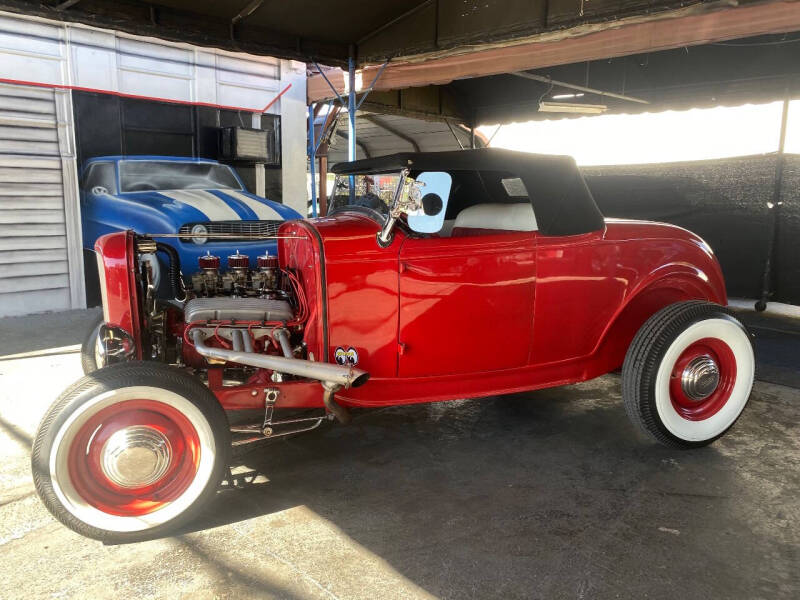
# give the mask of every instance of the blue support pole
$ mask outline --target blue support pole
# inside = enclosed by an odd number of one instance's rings
[[[316,164],[316,153],[317,147],[315,142],[314,123],[314,107],[312,103],[308,108],[309,113],[308,120],[308,152],[310,164],[311,191],[312,203],[312,217],[316,218],[318,215],[317,196],[315,178]]]
[[[356,114],[357,108],[356,103],[355,80],[355,62],[352,49],[348,61],[349,92],[348,97],[348,113],[349,129],[348,160],[353,161],[357,159],[356,148]]]
[[[348,122],[349,126],[348,147],[348,161],[354,161],[357,159],[356,148],[356,109],[355,78],[355,67],[354,50],[351,45],[348,61],[348,79],[349,83],[348,96]],[[349,191],[350,201],[353,202],[355,198],[355,177],[351,174],[348,179],[349,183]]]

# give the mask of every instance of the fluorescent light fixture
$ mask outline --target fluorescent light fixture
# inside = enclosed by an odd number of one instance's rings
[[[539,112],[563,113],[584,114],[603,114],[607,109],[606,105],[589,104],[562,102],[546,102],[544,101],[539,104]]]
[[[576,98],[580,98],[584,96],[584,93],[567,93],[563,94],[559,94],[551,96],[551,99],[555,100],[559,100]]]

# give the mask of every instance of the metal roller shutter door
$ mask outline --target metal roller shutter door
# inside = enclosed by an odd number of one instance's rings
[[[68,93],[50,89],[0,84],[0,316],[6,316],[75,308],[82,303],[83,290],[77,290],[77,277],[71,275],[70,263],[75,264],[75,241],[68,239],[68,230],[79,231],[77,203],[73,183],[75,178],[74,165],[66,121],[70,119]]]

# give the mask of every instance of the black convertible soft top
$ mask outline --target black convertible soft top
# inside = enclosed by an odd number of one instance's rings
[[[365,174],[395,172],[405,168],[415,171],[477,171],[508,172],[522,179],[532,202],[540,232],[545,235],[572,235],[601,230],[604,226],[603,218],[573,158],[568,156],[543,155],[490,148],[439,152],[402,153],[336,164],[331,171],[337,174]]]

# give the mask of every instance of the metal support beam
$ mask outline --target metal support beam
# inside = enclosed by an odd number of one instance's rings
[[[457,142],[460,148],[460,149],[464,150],[465,149],[463,144],[453,127],[449,120],[446,122],[453,136]]]
[[[318,156],[319,164],[319,216],[326,216],[328,207],[327,182],[327,162],[328,160],[326,155],[322,155]]]
[[[342,106],[344,106],[346,103],[335,87],[322,69],[317,63],[314,59],[311,59],[312,64],[316,67],[318,73],[320,74]]]
[[[349,83],[348,94],[348,120],[349,128],[348,161],[352,161],[356,160],[356,107],[355,80],[355,62],[354,49],[351,47],[350,55],[348,61],[348,79]]]
[[[80,2],[80,0],[66,0],[55,6],[55,10],[61,11],[66,10]]]
[[[361,140],[356,140],[357,147],[361,149],[364,154],[366,158],[371,158],[371,153],[369,149],[364,142],[360,141]],[[349,136],[340,130],[336,130],[335,135],[341,139],[346,140],[349,144]]]
[[[773,271],[776,255],[777,242],[780,230],[780,220],[782,209],[782,194],[785,159],[785,144],[788,120],[790,97],[790,92],[787,85],[782,111],[778,152],[776,158],[776,167],[772,201],[770,208],[772,212],[772,226],[768,244],[762,283],[761,297],[754,306],[757,311],[762,311],[766,309],[768,301],[773,293]]]
[[[509,73],[515,76],[540,82],[546,83],[560,87],[607,97],[643,104],[650,104],[646,100],[626,95],[609,92],[589,87],[556,80],[549,77],[521,71]]]
[[[234,25],[254,13],[264,2],[264,0],[253,0],[245,6],[240,12],[231,19],[231,23]]]
[[[358,102],[356,106],[356,110],[360,109],[361,106],[366,99],[370,92],[373,90],[376,83],[386,67],[390,61],[386,60],[382,65],[374,77],[372,81],[368,87],[363,93],[363,95]]]
[[[486,144],[486,147],[490,147],[493,140],[502,127],[503,125],[501,124],[497,126],[497,127],[488,140]]]
[[[313,104],[308,106],[308,151],[310,170],[310,184],[312,200],[312,217],[317,217],[318,210],[317,205],[317,198],[315,176],[316,150],[317,148],[315,139],[314,124],[314,117],[315,113]]]
[[[360,38],[356,43],[358,46],[381,33],[387,29],[411,16],[424,8],[433,2],[433,0],[424,0],[418,5],[394,18]]]
[[[414,138],[391,126],[375,115],[362,115],[362,118],[370,122],[389,133],[407,142],[411,145],[415,152],[421,152],[421,148]]]

